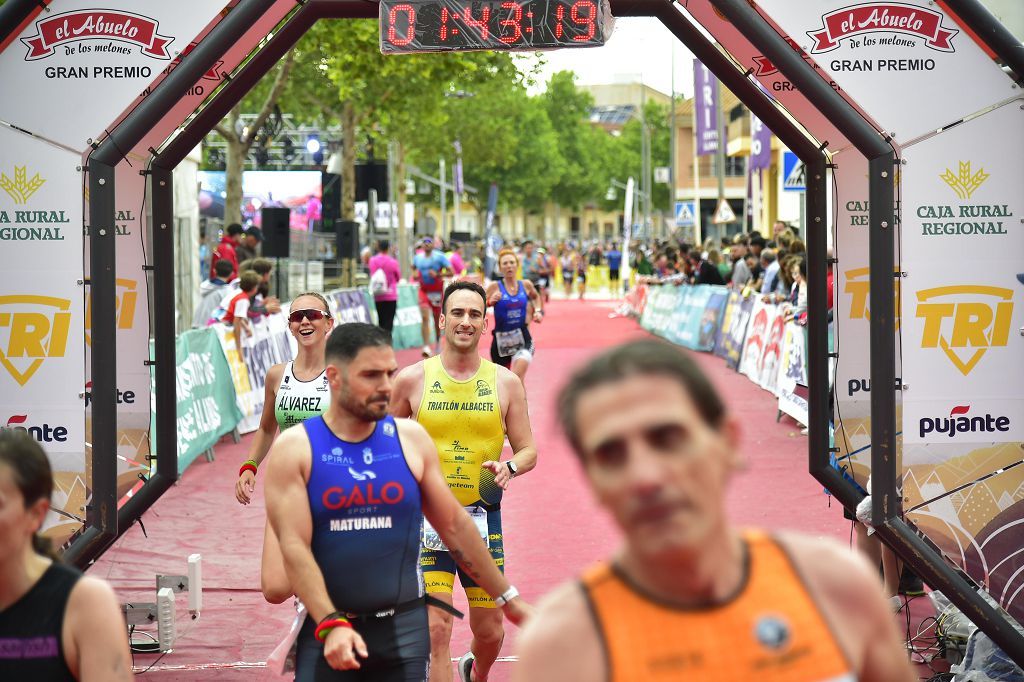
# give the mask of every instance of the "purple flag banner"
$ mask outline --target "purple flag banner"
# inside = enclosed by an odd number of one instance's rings
[[[753,170],[769,168],[771,159],[771,132],[765,124],[755,115],[751,113],[751,136],[750,167]]]
[[[717,126],[717,96],[716,79],[709,69],[695,58],[694,63],[695,94],[694,105],[694,117],[696,121],[696,147],[698,156],[716,153],[718,149],[720,135]]]

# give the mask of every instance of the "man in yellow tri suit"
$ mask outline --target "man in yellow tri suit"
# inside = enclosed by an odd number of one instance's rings
[[[473,518],[498,567],[504,570],[504,554],[501,524],[501,497],[513,478],[535,468],[537,455],[528,415],[525,390],[520,379],[509,370],[479,357],[478,345],[487,320],[485,291],[478,283],[459,281],[449,286],[443,295],[439,327],[446,341],[440,354],[404,369],[395,380],[390,411],[396,417],[412,417],[425,428],[437,446],[443,472],[452,492]],[[460,659],[458,667],[461,682],[484,682],[501,649],[504,634],[499,603],[491,599],[456,564],[429,524],[425,524],[421,562],[428,595],[451,603],[456,571],[465,590],[470,606],[470,625],[473,635],[471,650]],[[450,654],[452,616],[438,609],[430,609],[431,682],[452,681]],[[506,436],[513,453],[509,460],[500,461]],[[515,596],[507,593],[496,601],[502,602]]]
[[[559,418],[599,503],[608,509],[625,535],[623,545],[608,561],[585,572],[581,580],[564,585],[547,597],[518,640],[520,658],[512,679],[523,682],[700,680],[704,682],[853,682],[857,680],[908,682],[914,679],[876,572],[858,555],[840,545],[787,533],[776,535],[730,527],[725,511],[725,489],[731,474],[739,467],[737,418],[728,413],[713,386],[690,358],[668,343],[644,339],[606,351],[574,374],[562,391],[558,403]]]

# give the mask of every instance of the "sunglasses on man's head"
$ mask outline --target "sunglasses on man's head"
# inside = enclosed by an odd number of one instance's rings
[[[311,323],[325,318],[327,314],[323,311],[318,309],[301,309],[297,310],[291,311],[288,318],[290,323],[301,323],[303,318],[308,319]]]

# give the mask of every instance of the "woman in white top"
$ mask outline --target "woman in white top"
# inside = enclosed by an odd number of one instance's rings
[[[325,372],[325,345],[334,323],[327,301],[319,293],[307,292],[295,298],[289,308],[288,329],[298,342],[298,353],[293,361],[272,366],[268,371],[265,383],[265,397],[261,421],[250,448],[250,457],[241,467],[235,489],[236,497],[241,504],[250,504],[255,490],[256,470],[266,456],[279,429],[283,430],[326,411],[330,402],[330,393]],[[266,526],[261,565],[261,589],[267,602],[280,603],[292,596],[293,592],[286,575],[279,543],[268,522]]]

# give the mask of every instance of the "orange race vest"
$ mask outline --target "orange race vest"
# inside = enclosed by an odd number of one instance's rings
[[[636,590],[615,568],[605,565],[592,566],[581,580],[606,651],[609,682],[636,680],[697,680],[704,682],[776,681],[781,682],[852,682],[856,679],[846,658],[787,555],[775,540],[760,532],[747,531],[743,536],[749,552],[748,578],[741,591],[727,603],[705,607],[683,608],[662,604]]]

